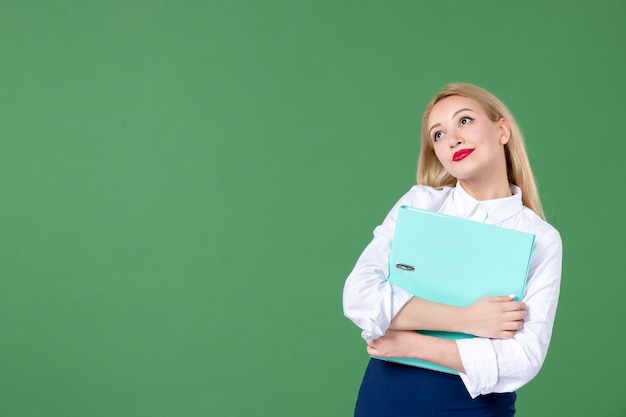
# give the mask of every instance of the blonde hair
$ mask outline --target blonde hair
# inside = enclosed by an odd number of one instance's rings
[[[452,83],[444,87],[430,102],[425,109],[422,119],[421,144],[418,164],[417,179],[418,184],[441,188],[445,186],[456,186],[457,179],[448,173],[437,158],[429,134],[427,125],[429,116],[435,104],[447,97],[454,96],[460,96],[476,100],[484,109],[491,121],[497,121],[503,117],[510,125],[510,137],[508,143],[504,147],[506,159],[508,181],[522,189],[522,203],[545,221],[545,216],[532,170],[530,164],[522,132],[514,118],[506,106],[495,96],[483,88],[467,83]]]

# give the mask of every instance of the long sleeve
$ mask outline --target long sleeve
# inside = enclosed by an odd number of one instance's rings
[[[386,281],[389,269],[389,258],[399,207],[403,205],[432,209],[440,206],[447,196],[451,189],[436,190],[429,187],[417,185],[411,188],[393,207],[385,218],[381,225],[375,228],[373,239],[362,253],[353,270],[348,277],[345,284],[343,294],[343,302],[344,314],[362,330],[361,336],[367,340],[379,338],[385,334],[392,320],[402,308],[412,297],[410,293]]]
[[[389,327],[391,321],[400,310],[411,298],[411,294],[385,281],[388,275],[388,260],[395,222],[392,218],[388,217],[386,221],[375,229],[373,239],[363,252],[345,283],[343,295],[343,302],[344,314],[362,330],[361,336],[367,340],[382,337]]]
[[[472,397],[493,392],[512,392],[529,382],[538,373],[544,362],[550,341],[556,312],[560,288],[562,257],[562,244],[560,236],[556,230],[546,225],[543,233],[536,235],[536,242],[531,260],[525,294],[523,300],[527,304],[528,315],[523,328],[510,339],[492,339],[480,338],[456,340],[465,370],[461,377]]]

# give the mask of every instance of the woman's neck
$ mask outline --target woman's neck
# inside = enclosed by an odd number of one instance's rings
[[[485,184],[481,184],[465,180],[459,180],[459,184],[463,187],[464,190],[474,198],[479,201],[491,200],[496,199],[510,197],[512,194],[510,185],[507,180],[496,183]]]

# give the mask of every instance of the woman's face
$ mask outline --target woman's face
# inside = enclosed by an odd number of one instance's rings
[[[469,182],[487,185],[491,182],[497,183],[502,180],[501,175],[506,176],[506,161],[504,147],[510,136],[510,129],[506,120],[491,121],[480,103],[473,99],[460,96],[451,96],[443,99],[434,106],[428,118],[429,136],[437,157],[445,169],[462,183]]]

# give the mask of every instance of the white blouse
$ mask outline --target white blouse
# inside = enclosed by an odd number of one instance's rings
[[[343,296],[344,314],[362,330],[362,337],[367,340],[381,337],[388,329],[391,321],[404,305],[412,298],[411,294],[387,282],[389,256],[399,207],[404,204],[534,234],[535,238],[523,300],[527,306],[528,315],[522,330],[518,331],[512,339],[469,338],[457,341],[465,372],[460,375],[471,397],[494,392],[513,392],[528,382],[540,371],[548,349],[559,296],[562,260],[562,243],[558,231],[522,204],[521,189],[511,185],[512,197],[483,201],[475,200],[458,183],[456,187],[446,187],[440,190],[420,185],[413,186],[393,207],[381,225],[375,228],[373,240],[366,247],[346,281]]]

